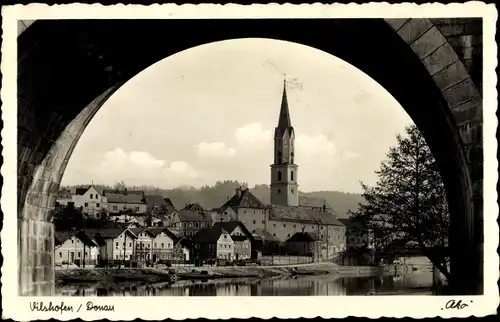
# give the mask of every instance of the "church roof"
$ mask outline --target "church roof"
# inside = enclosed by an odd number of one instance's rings
[[[278,125],[275,129],[275,136],[282,136],[287,130],[291,132],[293,132],[293,127],[292,127],[290,115],[288,103],[286,89],[286,81],[285,79],[284,84],[281,106],[280,113],[278,121]]]
[[[326,225],[344,226],[332,213],[324,211],[321,209],[312,208],[297,206],[292,206],[270,205],[271,211],[269,217],[270,220],[298,222],[313,224]]]
[[[224,204],[220,208],[220,212],[229,207],[240,208],[247,208],[264,209],[265,205],[256,197],[252,194],[248,188],[244,189],[238,188],[236,193]]]

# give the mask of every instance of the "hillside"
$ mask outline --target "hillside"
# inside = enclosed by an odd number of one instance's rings
[[[227,181],[220,181],[212,186],[205,186],[200,188],[186,187],[181,187],[173,189],[161,189],[156,187],[146,186],[134,187],[128,186],[129,190],[137,189],[144,190],[147,195],[159,195],[170,198],[176,208],[181,209],[188,203],[192,203],[197,202],[206,209],[218,208],[224,204],[234,194],[237,187],[247,187],[247,184],[229,180]],[[354,211],[362,200],[362,196],[358,194],[335,191],[317,191],[305,193],[299,191],[300,195],[325,199],[337,213],[340,218],[348,217],[347,213],[350,209]],[[265,204],[270,204],[270,193],[268,185],[263,184],[250,188],[251,192]],[[112,188],[121,188],[126,185],[122,183]],[[110,189],[111,187],[99,186],[102,188],[106,188]]]

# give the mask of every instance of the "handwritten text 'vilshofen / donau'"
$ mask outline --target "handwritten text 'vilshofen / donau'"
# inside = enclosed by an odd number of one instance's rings
[[[61,314],[64,312],[75,312],[75,311],[73,305],[68,305],[63,302],[59,304],[55,304],[51,301],[47,304],[41,301],[37,302],[31,302],[30,307],[31,311],[50,312],[60,312]],[[114,305],[97,305],[90,301],[85,304],[84,310],[89,311],[110,311],[114,313],[115,309]],[[80,304],[76,312],[80,312],[82,308],[83,304]]]

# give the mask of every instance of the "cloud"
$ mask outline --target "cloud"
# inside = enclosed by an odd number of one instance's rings
[[[166,175],[170,177],[183,178],[191,178],[191,179],[200,177],[200,173],[195,169],[188,163],[184,161],[175,161],[170,163],[170,164],[165,170]]]
[[[297,136],[295,146],[296,144],[296,154],[298,158],[327,158],[335,156],[336,151],[336,147],[333,141],[324,134],[320,134],[315,136],[301,135]]]
[[[224,142],[216,142],[212,143],[202,142],[198,144],[197,143],[196,147],[198,155],[202,157],[223,158],[233,157],[236,153],[235,149],[227,147]]]
[[[124,180],[128,184],[142,184],[146,183],[162,185],[171,182],[177,184],[185,180],[199,178],[200,174],[195,168],[185,161],[174,161],[169,163],[164,160],[159,159],[147,152],[141,151],[132,151],[127,153],[118,147],[105,153],[97,169],[103,182],[111,183]]]
[[[254,145],[267,143],[271,142],[272,138],[272,132],[269,130],[263,129],[262,124],[258,123],[251,123],[239,128],[235,132],[235,137],[239,144],[246,145],[251,144],[249,145]]]

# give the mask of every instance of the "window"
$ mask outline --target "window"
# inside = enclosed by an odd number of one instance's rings
[[[294,161],[294,152],[291,152],[291,162],[293,165]],[[293,181],[293,177],[292,175],[292,179]]]
[[[100,203],[96,203],[96,207],[100,207]]]
[[[256,224],[256,220],[253,220],[253,224]]]
[[[278,171],[277,176],[277,180],[280,181],[282,180],[282,175],[281,171]]]
[[[161,243],[161,248],[164,248],[164,243]]]
[[[296,228],[296,225],[294,223],[293,228]]]
[[[100,216],[100,214],[98,213],[96,213],[96,217],[99,218]]]
[[[274,229],[276,226],[276,224],[273,224]]]
[[[283,227],[286,227],[286,224],[283,224]]]
[[[129,246],[130,247],[132,247],[132,243],[130,241]]]
[[[84,203],[84,207],[88,207],[88,203]]]
[[[138,206],[136,206],[135,209],[136,212],[140,211],[140,207]]]
[[[97,199],[99,196],[97,193],[95,198]]]
[[[281,189],[277,189],[277,194],[281,194]]]
[[[62,258],[62,252],[59,252],[59,257]]]
[[[273,237],[277,236],[276,235],[276,233],[273,233]]]
[[[156,248],[157,247],[157,243],[155,242],[154,244],[154,248]]]
[[[290,237],[290,234],[288,232],[287,237]]]
[[[199,223],[197,221],[195,224],[195,227],[198,227],[199,225]]]
[[[295,172],[291,171],[291,181],[295,180],[294,179],[294,173]],[[293,164],[293,161],[292,162]]]
[[[187,227],[187,223],[185,221],[183,224],[184,227]]]
[[[262,224],[265,224],[265,220],[262,220]]]
[[[118,241],[117,243],[116,241],[116,247],[120,246],[119,245]]]
[[[90,194],[90,199],[93,199],[93,194]]]
[[[323,230],[323,226],[321,226],[320,229]]]
[[[321,238],[324,238],[324,235],[321,235]]]
[[[252,233],[255,233],[256,232],[255,228],[253,231],[252,229]]]
[[[74,244],[74,239],[71,239],[72,244]]]
[[[81,257],[81,252],[78,252],[77,257]]]
[[[294,189],[291,189],[291,193],[293,194],[294,193]]]
[[[117,211],[117,206],[112,206],[112,209],[115,211]]]

